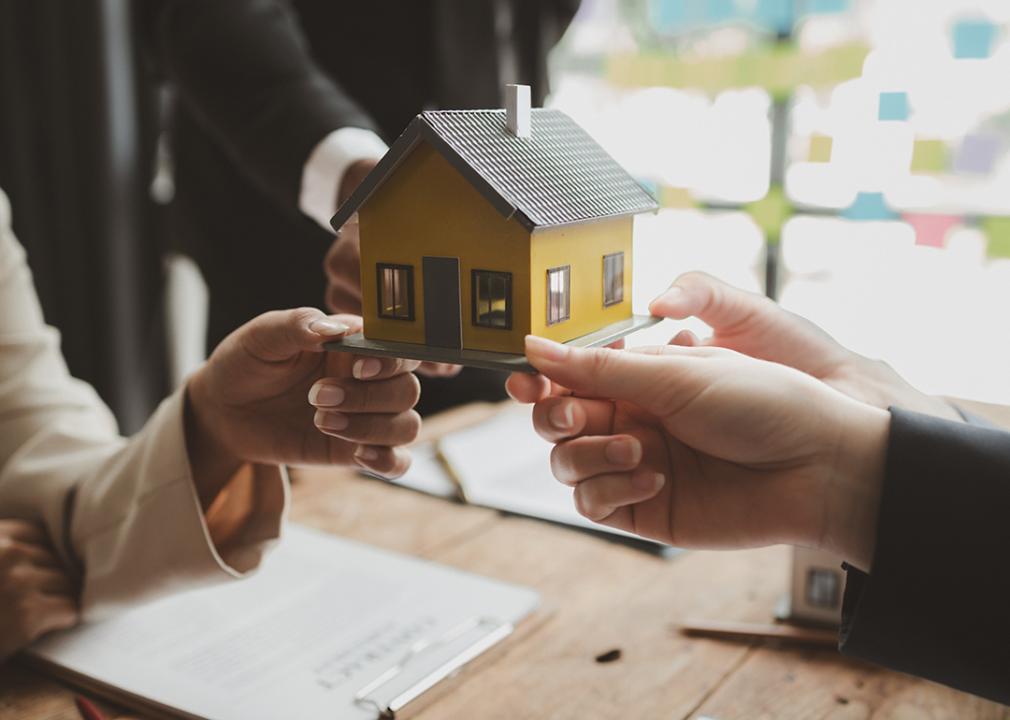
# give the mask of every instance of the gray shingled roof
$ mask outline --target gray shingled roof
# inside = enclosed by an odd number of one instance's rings
[[[420,139],[428,140],[505,216],[515,215],[529,228],[561,225],[651,211],[657,208],[655,200],[570,117],[558,110],[534,109],[531,116],[531,138],[517,138],[505,129],[505,110],[428,111],[415,118],[379,164],[334,216],[332,223],[338,229],[395,168]]]

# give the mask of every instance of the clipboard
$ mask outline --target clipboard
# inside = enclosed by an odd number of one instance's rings
[[[157,718],[270,718],[278,716],[348,718],[393,718],[422,699],[438,696],[431,691],[469,666],[491,660],[495,649],[540,625],[538,618],[544,618],[537,594],[527,589],[363,546],[302,528],[292,528],[289,547],[274,552],[276,562],[251,579],[159,601],[161,607],[132,609],[133,618],[107,621],[106,627],[85,627],[47,639],[27,650],[24,661],[100,697]],[[358,621],[336,622],[343,634],[340,640],[317,639],[294,664],[285,651],[263,661],[269,664],[238,705],[224,700],[241,691],[225,689],[230,679],[220,680],[221,687],[208,695],[205,681],[190,675],[162,679],[159,673],[188,664],[190,656],[171,647],[175,627],[150,632],[169,657],[144,662],[118,655],[108,647],[148,626],[222,600],[229,606],[244,585],[254,595],[282,580],[286,594],[305,594],[304,607],[325,607],[328,591],[325,579],[309,578],[305,587],[292,586],[284,564],[299,560],[299,552],[310,560],[343,554],[342,570],[360,565],[386,572],[393,568],[404,577],[436,583],[420,591],[407,589],[403,601],[389,601]],[[237,618],[235,630],[225,628],[218,635],[243,648],[245,619]],[[203,665],[221,649],[222,641],[213,638],[196,651]],[[418,607],[417,622],[404,620],[402,608]],[[289,607],[278,601],[275,608],[287,623]],[[366,633],[366,643],[356,643],[354,632]],[[469,607],[487,608],[487,612],[467,613]],[[285,680],[283,675],[292,675],[298,669],[296,680]],[[447,609],[439,617],[435,602]],[[257,638],[252,647],[264,646]],[[325,617],[311,624],[324,624]]]
[[[489,665],[514,642],[536,630],[553,614],[553,610],[539,609],[517,627],[507,622],[489,618],[474,619],[458,626],[445,636],[421,644],[356,692],[355,703],[373,714],[379,720],[397,720],[404,710],[419,711],[437,698],[450,691],[453,680],[470,671],[479,671],[484,665]],[[94,680],[83,674],[30,654],[18,657],[20,663],[75,687],[91,696],[100,698],[118,707],[142,714],[153,720],[206,720],[203,716],[184,713],[146,698]],[[453,654],[447,657],[434,652],[440,645],[454,648]]]

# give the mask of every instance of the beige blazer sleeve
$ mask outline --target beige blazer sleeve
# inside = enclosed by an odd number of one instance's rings
[[[38,521],[46,527],[60,557],[81,576],[83,615],[92,619],[122,604],[201,584],[237,577],[257,566],[267,545],[279,536],[289,491],[281,468],[257,466],[244,468],[204,514],[197,498],[185,448],[183,391],[164,401],[140,433],[129,439],[120,438],[113,416],[90,386],[71,377],[60,352],[58,331],[45,325],[23,250],[11,231],[9,203],[0,191],[0,517]]]

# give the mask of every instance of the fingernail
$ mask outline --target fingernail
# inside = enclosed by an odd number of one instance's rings
[[[356,361],[352,368],[352,375],[357,379],[368,379],[374,377],[380,373],[382,368],[382,362],[375,358],[364,358]]]
[[[359,445],[355,451],[354,456],[357,460],[366,461],[375,461],[378,457],[378,451],[371,447],[366,445]]]
[[[635,489],[643,491],[657,492],[662,488],[665,483],[665,476],[661,473],[636,473],[632,475],[631,484]]]
[[[548,420],[555,429],[563,431],[574,429],[574,407],[572,403],[568,402],[564,402],[554,406],[548,413]]]
[[[340,405],[344,402],[346,395],[345,390],[339,386],[327,383],[318,382],[311,387],[308,396],[309,403],[315,406],[335,407]]]
[[[309,326],[310,331],[322,336],[331,336],[343,334],[347,332],[349,328],[342,323],[326,318],[321,318],[312,321]]]
[[[315,425],[321,429],[332,431],[340,431],[346,429],[349,424],[349,419],[346,415],[341,413],[322,410],[317,410],[315,417]]]
[[[525,338],[525,347],[528,355],[532,353],[542,359],[552,362],[559,362],[564,360],[567,356],[569,352],[569,347],[541,337],[528,334]]]
[[[628,438],[620,438],[612,441],[605,447],[605,457],[608,461],[617,465],[636,465],[641,459],[641,445],[636,439]]]

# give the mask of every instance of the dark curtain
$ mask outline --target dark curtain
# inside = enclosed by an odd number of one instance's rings
[[[115,412],[125,433],[139,429],[166,388],[162,300],[161,227],[157,206],[148,198],[157,121],[153,93],[142,73],[134,41],[128,0],[0,0],[0,184],[11,198],[15,231],[27,251],[47,320],[62,331],[63,350],[73,374],[92,383]]]

